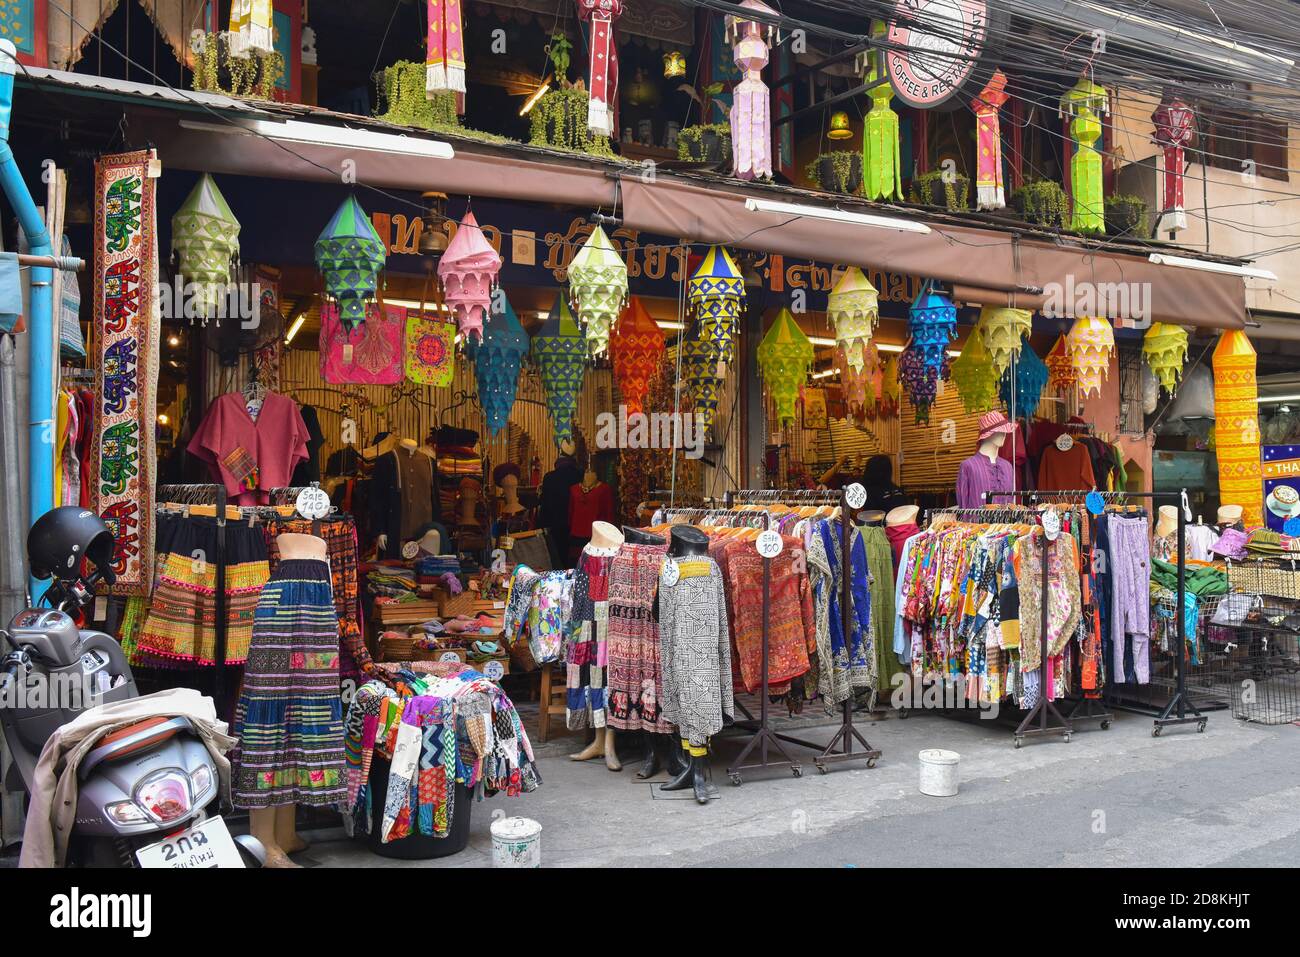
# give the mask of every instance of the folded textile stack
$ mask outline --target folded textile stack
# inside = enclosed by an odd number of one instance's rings
[[[461,572],[460,562],[455,555],[433,555],[420,557],[415,563],[415,570],[418,580],[423,582],[427,579],[433,581],[446,574],[457,575]]]
[[[1214,555],[1235,560],[1243,560],[1246,556],[1246,536],[1244,532],[1234,528],[1227,528],[1221,534],[1218,539],[1211,547]]]
[[[444,476],[461,477],[478,477],[482,475],[483,469],[482,458],[474,448],[463,446],[440,446],[437,453],[437,465],[439,473]]]
[[[1245,547],[1249,557],[1267,558],[1286,557],[1293,557],[1300,553],[1300,539],[1285,534],[1265,527],[1260,527],[1249,530]]]
[[[368,587],[373,595],[402,601],[410,601],[417,599],[417,577],[414,570],[406,567],[389,565],[380,565],[372,568],[367,574]]]

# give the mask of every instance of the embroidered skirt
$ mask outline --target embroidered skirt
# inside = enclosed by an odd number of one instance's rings
[[[263,591],[256,612],[252,641],[233,730],[240,742],[233,760],[232,797],[235,807],[257,808],[295,804],[319,806],[341,804],[346,796],[343,723],[339,675],[339,628],[327,562],[302,559],[282,561]]]
[[[663,696],[658,627],[654,607],[660,571],[668,546],[624,544],[611,565],[609,590],[608,669],[609,725],[619,730],[639,730],[667,734],[672,732],[672,727],[663,717],[661,706]]]

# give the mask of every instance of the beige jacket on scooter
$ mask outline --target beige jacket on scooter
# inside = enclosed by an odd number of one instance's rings
[[[58,867],[64,864],[77,810],[78,788],[77,771],[81,761],[100,739],[108,734],[147,718],[183,716],[190,719],[217,767],[222,798],[229,795],[230,763],[225,754],[236,744],[236,739],[227,735],[227,723],[218,720],[212,699],[192,689],[177,688],[90,709],[59,729],[45,744],[36,767],[20,858],[20,867]]]

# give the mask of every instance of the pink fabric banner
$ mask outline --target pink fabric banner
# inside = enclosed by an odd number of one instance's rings
[[[461,0],[428,0],[428,17],[426,91],[430,93],[449,90],[462,94],[466,92],[466,63],[462,19]]]
[[[613,136],[617,104],[618,68],[618,54],[614,34],[614,22],[623,12],[623,0],[576,0],[580,19],[590,21],[590,49],[588,126],[594,132],[608,136]]]
[[[999,209],[1005,207],[999,113],[1001,107],[1009,98],[1005,90],[1007,77],[998,69],[987,85],[972,101],[971,106],[976,115],[978,156],[976,186],[978,209]]]

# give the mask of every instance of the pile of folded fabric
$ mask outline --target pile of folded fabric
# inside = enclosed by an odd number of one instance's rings
[[[377,598],[395,601],[413,601],[417,599],[417,578],[415,570],[401,565],[385,564],[372,566],[367,574],[367,581],[370,592]]]
[[[1266,527],[1252,528],[1247,536],[1245,548],[1250,558],[1292,558],[1300,556],[1300,538],[1296,538]]]

